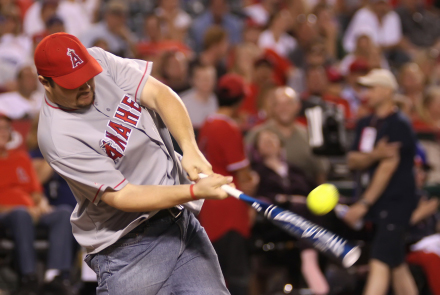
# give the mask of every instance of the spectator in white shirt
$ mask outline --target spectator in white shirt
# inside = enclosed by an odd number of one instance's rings
[[[286,57],[295,49],[297,45],[297,41],[293,37],[286,33],[291,23],[291,17],[289,12],[285,10],[281,10],[275,14],[269,22],[269,28],[261,33],[258,42],[258,46],[263,49],[271,49],[281,56]]]
[[[181,98],[187,109],[194,128],[198,128],[201,127],[207,116],[216,112],[218,108],[217,98],[214,93],[214,89],[216,81],[216,69],[212,66],[206,66],[199,64],[195,64],[192,69],[192,76],[191,78],[192,88],[182,93]]]
[[[11,91],[16,90],[16,86],[15,79],[17,75],[17,72],[24,62],[31,58],[32,50],[32,42],[30,38],[21,33],[21,26],[20,13],[18,8],[14,6],[10,6],[7,11],[3,16],[3,20],[0,23],[0,87],[1,91]]]
[[[344,48],[347,52],[351,52],[355,50],[357,37],[361,35],[360,31],[364,32],[368,31],[373,43],[385,49],[391,49],[399,45],[402,38],[402,31],[400,18],[397,13],[392,10],[387,0],[369,0],[370,5],[357,11],[347,29],[343,39],[343,44]]]
[[[0,112],[5,114],[12,119],[32,118],[38,115],[44,94],[36,90],[38,86],[37,79],[37,74],[35,68],[29,65],[24,65],[19,71],[17,77],[17,84],[18,88],[17,91],[0,94]]]
[[[62,1],[58,0],[44,0],[42,1],[35,1],[25,14],[23,22],[24,28],[24,32],[31,37],[36,34],[43,32],[45,29],[45,24],[49,18],[53,17],[56,13],[64,22],[67,33],[79,36],[90,27],[91,23],[90,19],[92,15],[86,11],[90,9],[90,0],[83,2],[82,1],[66,0]]]

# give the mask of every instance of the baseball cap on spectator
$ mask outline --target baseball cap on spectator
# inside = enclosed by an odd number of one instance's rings
[[[350,73],[356,73],[361,72],[368,73],[368,72],[370,69],[369,63],[365,59],[359,58],[357,58],[351,63],[349,69]]]
[[[373,69],[365,76],[361,77],[358,79],[358,83],[364,86],[370,87],[377,86],[387,87],[393,89],[395,92],[398,88],[398,85],[396,79],[392,73],[388,70],[384,69]]]
[[[219,106],[232,106],[240,102],[247,94],[247,87],[244,80],[240,75],[231,73],[232,74],[227,74],[221,77],[218,83],[217,88],[217,95]]]
[[[44,38],[38,45],[35,50],[34,59],[38,74],[43,76],[52,78],[55,83],[66,89],[74,89],[79,87],[95,76],[102,72],[102,68],[98,62],[89,54],[87,50],[77,37],[66,33],[55,33]]]
[[[344,76],[334,67],[327,67],[326,70],[327,77],[329,82],[332,83],[339,83],[344,81]]]

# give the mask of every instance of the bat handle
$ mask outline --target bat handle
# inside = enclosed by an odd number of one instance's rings
[[[228,185],[222,185],[221,187],[225,192],[234,197],[238,199],[243,192],[239,190]],[[201,179],[204,178],[208,177],[208,175],[201,173],[198,174]]]

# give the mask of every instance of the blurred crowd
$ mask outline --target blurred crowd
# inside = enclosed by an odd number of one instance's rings
[[[345,157],[356,138],[357,121],[377,111],[368,100],[368,91],[358,79],[377,69],[387,70],[397,82],[390,97],[393,106],[405,116],[415,133],[417,152],[414,160],[417,189],[421,197],[411,221],[413,228],[407,243],[408,261],[421,268],[411,269],[421,294],[440,294],[438,282],[432,277],[440,267],[440,246],[431,251],[436,258],[419,257],[418,248],[409,248],[425,237],[436,233],[437,198],[427,197],[440,192],[440,1],[434,0],[82,0],[0,0],[0,133],[0,206],[0,225],[6,229],[1,235],[32,248],[33,231],[32,224],[49,229],[52,255],[48,255],[44,274],[39,277],[33,260],[38,259],[25,248],[17,251],[20,257],[14,267],[19,276],[17,286],[39,281],[54,282],[64,286],[75,281],[71,271],[76,265],[74,242],[58,233],[64,230],[51,224],[63,224],[76,203],[65,181],[52,171],[41,155],[36,138],[39,111],[44,99],[44,90],[38,81],[33,59],[34,49],[43,38],[53,33],[64,32],[77,36],[86,47],[96,46],[121,57],[142,59],[154,63],[152,75],[178,93],[187,108],[201,149],[218,173],[234,175],[237,186],[245,192],[293,210],[362,244],[367,252],[373,233],[367,222],[361,231],[355,231],[341,222],[334,212],[321,217],[313,216],[305,207],[305,196],[317,185],[330,181],[337,185],[341,193],[341,202],[350,205],[360,197],[361,174],[355,173]],[[301,288],[310,290],[310,294],[360,294],[368,269],[362,263],[349,273],[316,253],[311,247],[296,241],[270,225],[243,205],[224,203],[221,208],[207,201],[200,218],[216,248],[231,294],[292,294]],[[23,192],[12,191],[5,180],[15,167],[6,152],[28,166],[12,183],[28,183]],[[19,221],[32,238],[22,242],[23,235],[8,232]],[[230,207],[235,207],[230,223],[219,220]],[[15,289],[4,279],[0,279],[0,289]],[[383,143],[384,154],[393,150],[392,146]],[[62,262],[60,251],[73,259]],[[20,201],[10,201],[13,194],[20,195]],[[423,258],[436,265],[427,267]],[[30,202],[22,194],[31,196]]]

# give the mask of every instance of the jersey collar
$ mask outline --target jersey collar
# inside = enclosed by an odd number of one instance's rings
[[[54,109],[57,109],[68,112],[73,112],[78,110],[80,109],[75,109],[65,108],[59,105],[54,103],[47,98],[46,93],[44,96],[45,104]]]

